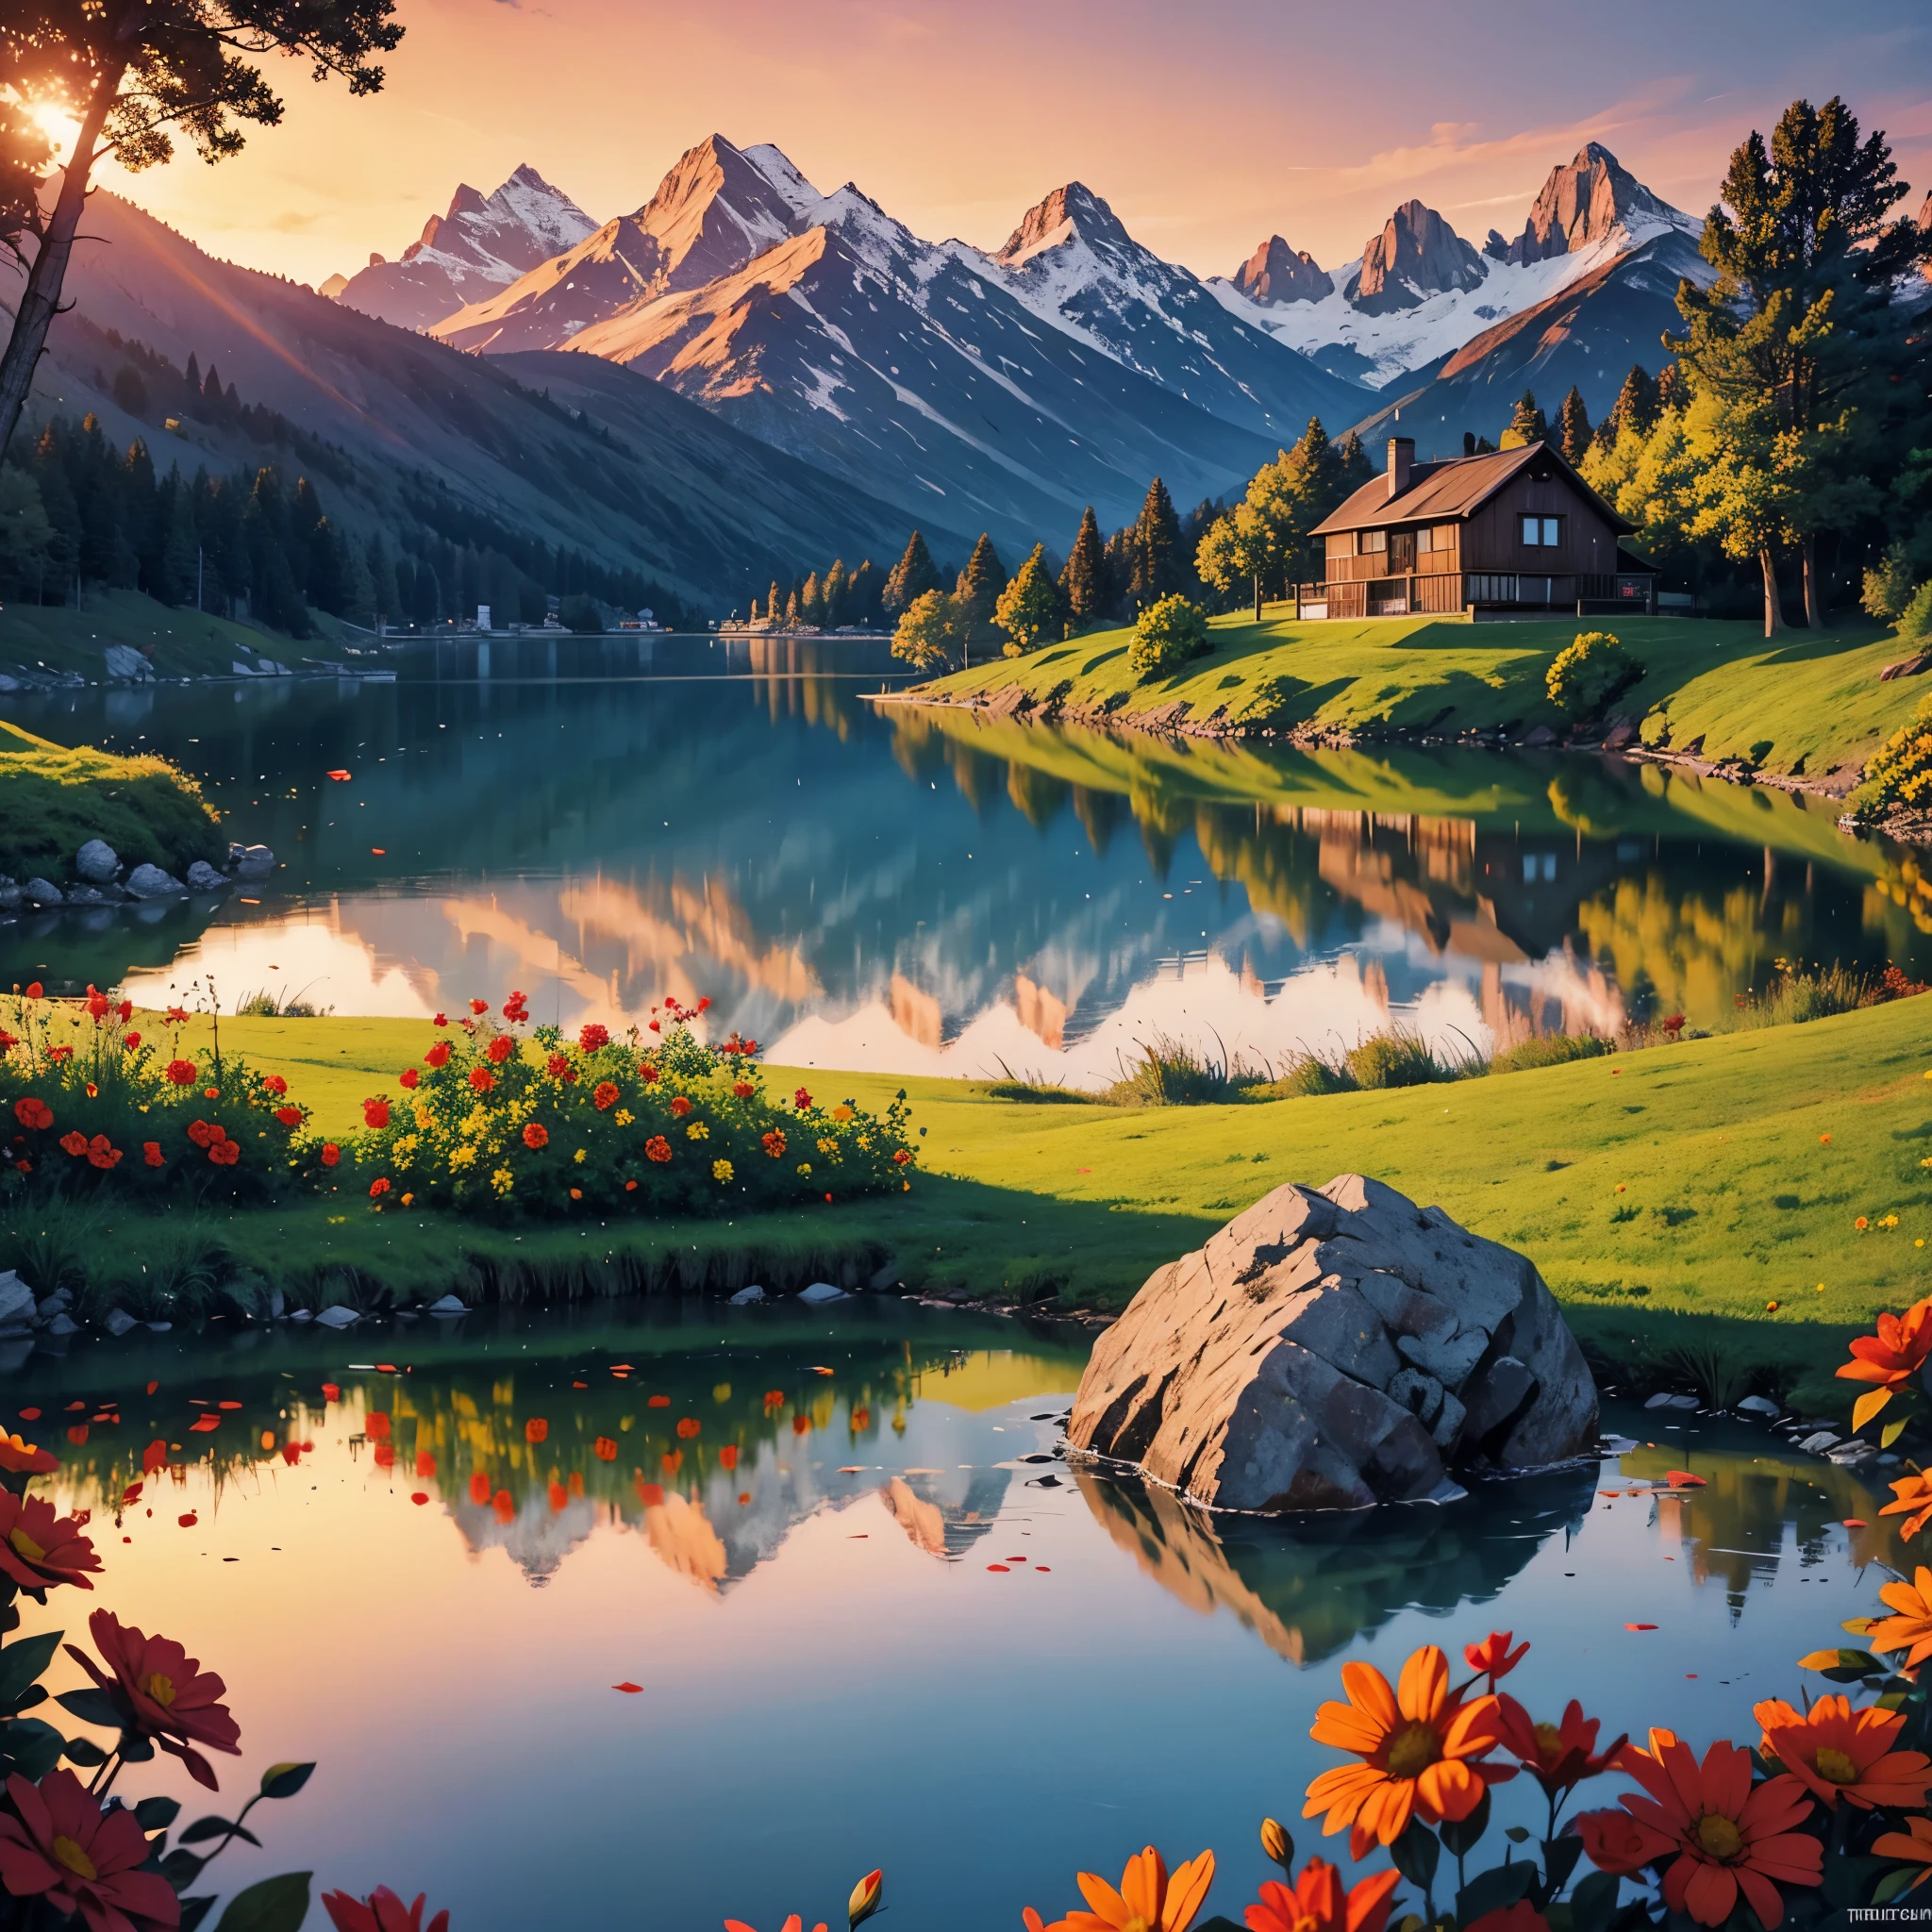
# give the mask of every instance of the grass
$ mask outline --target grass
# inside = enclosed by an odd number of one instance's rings
[[[1714,1341],[1728,1364],[1826,1414],[1847,1407],[1829,1374],[1854,1326],[1932,1291],[1932,1208],[1923,1161],[1932,1153],[1932,997],[1855,1011],[1801,1026],[1764,1028],[1442,1085],[1177,1108],[1021,1105],[966,1082],[907,1080],[925,1168],[910,1194],[726,1222],[493,1226],[411,1212],[374,1214],[364,1200],[307,1199],[211,1223],[234,1268],[308,1300],[391,1292],[405,1302],[455,1291],[513,1299],[838,1279],[845,1261],[931,1291],[1118,1307],[1150,1273],[1275,1185],[1363,1170],[1532,1257],[1587,1342],[1612,1364],[1676,1375],[1671,1353]],[[286,1076],[325,1131],[353,1131],[365,1094],[388,1090],[428,1036],[423,1022],[333,1018],[225,1021],[223,1046]],[[72,1235],[92,1278],[154,1235],[111,1213]],[[835,1075],[841,1096],[877,1106],[901,1083],[881,1075]]]
[[[298,641],[208,613],[169,608],[135,591],[90,591],[81,609],[11,602],[0,608],[0,664],[75,674],[96,683],[106,678],[106,646],[128,645],[146,654],[157,677],[231,676],[236,661],[249,662],[258,651],[294,669],[306,655],[327,655],[332,647],[327,635]]]
[[[935,696],[985,698],[1011,687],[1131,724],[1158,712],[1166,724],[1215,723],[1241,729],[1312,727],[1359,734],[1561,731],[1566,720],[1548,701],[1543,678],[1556,655],[1591,623],[1569,618],[1492,625],[1437,619],[1312,622],[1241,614],[1212,621],[1213,653],[1168,677],[1139,685],[1127,672],[1127,631],[1094,633],[1016,660],[996,659],[921,688]],[[1705,758],[1741,758],[1770,773],[1848,783],[1877,742],[1909,720],[1919,694],[1911,679],[1880,685],[1878,672],[1903,654],[1894,635],[1864,621],[1766,641],[1758,625],[1729,621],[1634,617],[1614,619],[1614,630],[1643,674],[1613,707],[1637,718],[1658,714],[1645,736],[1654,740],[1667,719],[1669,747],[1682,750],[1700,741]]]
[[[162,758],[63,748],[0,719],[0,871],[22,880],[41,873],[60,883],[70,876],[75,853],[89,838],[104,838],[127,868],[149,861],[177,874],[194,859],[224,857],[227,845],[217,817],[192,778]]]

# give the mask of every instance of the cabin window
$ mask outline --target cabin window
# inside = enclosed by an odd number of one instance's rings
[[[1560,530],[1561,519],[1557,517],[1524,515],[1520,518],[1522,544],[1528,547],[1558,547],[1560,543]]]
[[[1385,552],[1387,547],[1387,533],[1380,530],[1367,530],[1359,533],[1359,554],[1376,554]]]
[[[1427,554],[1433,550],[1432,534],[1430,528],[1424,527],[1416,532],[1416,549],[1419,554]]]

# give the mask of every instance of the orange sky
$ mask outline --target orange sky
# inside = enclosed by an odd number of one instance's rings
[[[1374,8],[1255,0],[741,0],[708,8],[649,0],[398,0],[408,32],[383,95],[360,102],[277,62],[289,110],[281,128],[254,134],[242,157],[211,170],[191,157],[135,179],[105,177],[221,256],[311,281],[401,249],[464,179],[487,192],[526,159],[599,219],[641,206],[678,152],[716,129],[741,144],[774,141],[824,190],[852,179],[921,235],[998,246],[1032,200],[1075,175],[1108,199],[1142,242],[1201,273],[1226,273],[1275,230],[1330,265],[1356,253],[1397,201],[1418,193],[1477,242],[1491,224],[1514,233],[1547,170],[1593,136],[1665,198],[1702,212],[1732,144],[1797,94],[1844,93],[1865,125],[1888,129],[1917,202],[1932,180],[1932,16],[1912,0],[1839,0],[1826,35],[1809,0],[1628,0],[1615,8],[1471,0],[1454,8],[1393,0]]]

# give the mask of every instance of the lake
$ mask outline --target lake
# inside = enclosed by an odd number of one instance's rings
[[[1394,1674],[1412,1646],[1478,1641],[1493,1625],[1534,1642],[1508,1687],[1541,1719],[1574,1694],[1614,1733],[1661,1721],[1693,1740],[1753,1737],[1751,1703],[1797,1692],[1795,1660],[1870,1610],[1899,1545],[1867,1484],[1745,1421],[1606,1405],[1618,1451],[1582,1467],[1476,1490],[1467,1500],[1293,1525],[1184,1510],[1171,1494],[1074,1472],[1055,1453],[1087,1350],[1082,1331],[865,1297],[826,1307],[613,1305],[361,1324],[347,1336],[216,1321],[206,1331],[48,1343],[7,1369],[0,1418],[66,1458],[42,1489],[86,1507],[108,1568],[92,1596],[23,1605],[27,1630],[78,1627],[94,1606],[176,1638],[226,1680],[244,1756],[216,1760],[226,1796],[280,1758],[320,1762],[305,1793],[255,1813],[268,1849],[226,1854],[224,1890],[275,1870],[314,1868],[321,1883],[426,1891],[460,1932],[572,1924],[715,1927],[729,1914],[769,1932],[792,1909],[834,1923],[854,1879],[881,1863],[895,1924],[945,1932],[1016,1924],[1022,1903],[1064,1911],[1077,1866],[1111,1873],[1151,1838],[1174,1859],[1212,1845],[1223,1863],[1210,1906],[1235,1918],[1267,1872],[1255,1835],[1264,1812],[1289,1822],[1303,1851],[1342,1852],[1299,1817],[1305,1783],[1332,1758],[1307,1733],[1350,1657]],[[166,1757],[129,1773],[133,1791],[192,1792]],[[1497,1793],[1499,1822],[1541,1822],[1524,1779]],[[118,1507],[154,1440],[174,1465]],[[1705,1488],[1653,1494],[1670,1468],[1703,1476]]]
[[[211,974],[225,1005],[258,990],[343,1012],[420,1015],[522,987],[540,1019],[635,1018],[666,994],[701,997],[782,1063],[1104,1085],[1158,1036],[1270,1067],[1396,1023],[1458,1052],[1683,1012],[1694,1025],[1720,1024],[1790,960],[1932,973],[1932,888],[1908,850],[1840,835],[1830,803],[1587,755],[1414,749],[1318,753],[1268,744],[1124,739],[869,702],[895,671],[876,642],[533,639],[411,646],[394,655],[395,683],[266,680],[11,696],[5,715],[58,741],[165,752],[199,777],[239,838],[271,844],[282,864],[258,896],[63,912],[0,925],[0,984],[40,977],[54,991],[117,984],[145,1002]]]

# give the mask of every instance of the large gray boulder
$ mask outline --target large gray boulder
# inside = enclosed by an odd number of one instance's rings
[[[188,868],[187,884],[194,891],[216,891],[227,890],[228,882],[225,877],[206,860],[196,859]]]
[[[144,863],[135,867],[125,881],[125,891],[137,899],[155,899],[184,896],[187,890],[179,880],[153,864]]]
[[[83,843],[76,854],[75,872],[80,879],[96,886],[109,884],[118,876],[121,863],[113,849],[103,841],[95,837]]]
[[[1146,1282],[1119,1322],[1098,1338],[1067,1431],[1074,1449],[1125,1463],[1212,1507],[1267,1512],[1350,1509],[1457,1494],[1451,1472],[1515,1472],[1562,1462],[1591,1449],[1597,1437],[1597,1397],[1591,1373],[1550,1292],[1526,1257],[1464,1231],[1439,1208],[1421,1208],[1383,1183],[1348,1174],[1320,1189],[1281,1186]]]

